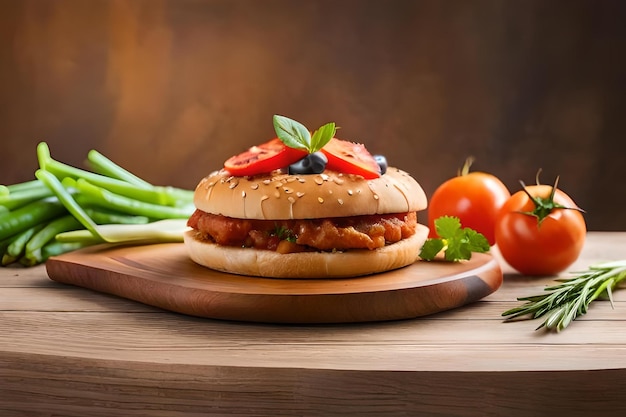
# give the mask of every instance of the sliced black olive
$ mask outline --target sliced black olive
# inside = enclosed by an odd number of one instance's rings
[[[388,164],[385,156],[383,155],[373,155],[374,160],[376,161],[380,169],[381,173],[381,175],[385,174],[388,167]]]
[[[321,173],[325,170],[328,160],[325,154],[319,151],[309,154],[302,159],[294,163],[289,166],[289,174],[312,174]]]

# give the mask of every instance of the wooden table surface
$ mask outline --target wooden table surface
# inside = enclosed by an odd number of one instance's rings
[[[460,416],[565,415],[621,415],[626,409],[626,292],[615,291],[615,310],[607,300],[593,303],[589,312],[561,333],[534,332],[539,321],[503,323],[500,314],[519,303],[516,297],[538,293],[554,278],[520,277],[504,264],[505,278],[502,288],[479,302],[446,312],[417,319],[391,322],[331,325],[269,325],[201,319],[168,312],[123,299],[53,282],[47,277],[45,268],[0,268],[0,416],[89,416],[312,415],[456,415]],[[626,259],[626,232],[590,232],[583,253],[571,270],[581,270],[598,261]]]

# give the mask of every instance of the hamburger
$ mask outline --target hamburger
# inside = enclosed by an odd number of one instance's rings
[[[334,123],[324,134],[329,137],[318,141],[318,148],[300,149],[275,139],[229,159],[222,169],[213,172],[200,181],[194,192],[195,213],[188,220],[189,231],[185,232],[184,241],[190,257],[196,263],[215,270],[236,274],[277,278],[330,278],[362,276],[404,267],[415,262],[429,230],[417,222],[417,212],[426,208],[426,197],[419,183],[405,171],[378,162],[362,145],[334,138]],[[275,116],[274,124],[280,139],[284,122],[297,123],[288,119],[277,127],[277,119],[283,116]],[[316,142],[315,136],[324,127],[314,133],[308,142]],[[278,159],[272,164],[267,164],[266,159]],[[306,166],[313,166],[312,171],[306,171]]]

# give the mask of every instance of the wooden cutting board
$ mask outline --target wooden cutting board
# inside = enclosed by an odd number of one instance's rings
[[[120,246],[100,245],[50,258],[46,264],[47,273],[52,280],[122,297],[178,313],[208,318],[273,323],[336,323],[378,321],[412,318],[431,314],[458,307],[478,300],[497,290],[502,282],[502,273],[497,260],[488,254],[474,254],[470,261],[456,263],[419,261],[407,267],[384,273],[357,278],[292,280],[260,278],[227,274],[200,266],[189,260],[183,243],[170,243],[141,246]]]

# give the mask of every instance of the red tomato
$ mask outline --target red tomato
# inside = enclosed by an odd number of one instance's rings
[[[497,177],[490,174],[481,172],[468,172],[471,161],[467,161],[460,176],[449,179],[438,187],[430,198],[428,212],[429,237],[437,237],[435,229],[434,222],[437,218],[445,215],[458,217],[463,227],[467,227],[483,234],[492,246],[495,242],[494,229],[498,211],[511,195],[508,189]]]
[[[260,145],[251,147],[246,151],[230,158],[224,163],[224,168],[232,174],[236,176],[250,176],[265,173],[288,166],[293,163],[301,159],[307,155],[307,151],[296,149],[286,146],[280,139],[276,138]]]
[[[550,208],[549,203],[553,187],[548,185],[525,186],[525,191],[516,192],[502,207],[497,219],[495,233],[497,245],[504,259],[515,269],[525,275],[553,275],[565,270],[578,258],[584,244],[586,235],[586,226],[584,218],[573,200],[565,192],[554,188],[553,202],[561,207]],[[540,220],[542,214],[533,215],[537,206],[536,198],[541,198],[540,205],[548,204],[544,218]]]
[[[332,138],[321,150],[326,156],[328,160],[326,167],[327,169],[345,173],[361,175],[366,179],[372,179],[380,177],[380,167],[373,157],[367,150],[364,145],[334,138]]]

